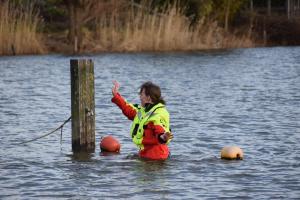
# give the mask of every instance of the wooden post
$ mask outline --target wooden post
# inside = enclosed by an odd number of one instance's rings
[[[266,18],[265,16],[263,20],[264,20],[263,36],[263,41],[265,47],[267,44],[267,37],[266,24]]]
[[[71,84],[71,104],[72,126],[72,152],[95,152],[95,111],[94,88],[94,66],[92,60],[70,60]]]
[[[73,53],[76,54],[78,53],[78,38],[76,35],[74,38],[74,46]]]

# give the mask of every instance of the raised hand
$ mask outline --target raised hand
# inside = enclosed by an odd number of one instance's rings
[[[120,84],[115,80],[114,79],[113,84],[112,93],[114,97],[117,93],[119,93]]]

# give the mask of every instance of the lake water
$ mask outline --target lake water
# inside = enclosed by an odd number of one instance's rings
[[[95,67],[96,136],[96,152],[90,155],[73,155],[71,148],[71,128],[69,122],[64,128],[61,142],[59,131],[39,140],[22,145],[18,143],[32,139],[52,131],[70,116],[70,58],[77,58],[59,55],[0,57],[0,199],[168,199],[300,199],[300,47],[280,47],[182,53],[105,54],[80,57],[93,59]],[[171,158],[165,162],[143,161],[134,156],[137,150],[130,139],[129,133],[130,123],[117,107],[111,103],[112,80],[118,80],[121,85],[120,92],[130,102],[139,103],[138,88],[145,81],[150,80],[160,85],[171,117],[171,124],[175,139],[170,143]],[[100,137],[110,134],[115,136],[122,145],[120,154],[107,156],[102,155],[99,148]],[[244,150],[244,160],[237,161],[220,160],[220,150],[227,145],[237,145]]]

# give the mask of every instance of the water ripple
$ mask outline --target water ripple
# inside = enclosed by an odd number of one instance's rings
[[[70,84],[69,61],[70,57],[57,55],[47,56],[21,56],[0,58],[0,194],[0,199],[38,199],[42,198],[81,199],[139,199],[143,198],[160,199],[298,199],[300,195],[300,147],[300,66],[299,47],[286,48],[265,48],[183,53],[108,54],[85,56],[95,61],[96,135],[97,148],[95,153],[86,155],[76,155],[71,152],[71,129],[70,124],[65,125],[62,145],[58,133],[25,145],[16,144],[37,137],[56,127],[70,116]],[[136,155],[137,151],[129,136],[130,123],[111,102],[111,92],[112,80],[118,80],[121,84],[121,92],[130,102],[139,103],[137,92],[140,84],[147,80],[153,81],[161,86],[171,117],[171,127],[175,137],[170,146],[172,157],[164,162],[142,161]],[[102,154],[98,147],[101,136],[112,134],[120,140],[122,146],[120,154]],[[244,151],[245,157],[243,161],[229,161],[220,159],[220,150],[226,145],[239,145]]]

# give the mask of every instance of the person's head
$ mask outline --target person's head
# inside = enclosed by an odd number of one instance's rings
[[[149,81],[141,85],[140,90],[140,98],[142,106],[146,106],[144,105],[148,103],[155,104],[160,103],[165,104],[165,102],[161,95],[161,91],[159,86]]]

